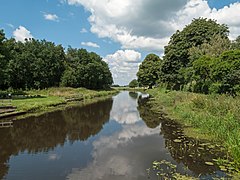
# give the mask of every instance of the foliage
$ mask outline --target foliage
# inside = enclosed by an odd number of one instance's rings
[[[148,87],[152,88],[152,86],[156,85],[156,84],[159,79],[159,74],[161,66],[161,62],[162,60],[157,55],[153,54],[148,54],[140,66],[139,69],[137,73],[138,81],[140,86],[150,86]]]
[[[132,80],[129,84],[129,87],[132,88],[138,87],[138,81],[136,79]]]
[[[155,106],[157,111],[161,107],[165,107],[160,110],[168,114],[168,117],[176,119],[180,122],[188,127],[189,125],[197,129],[198,129],[198,133],[209,135],[215,140],[221,142],[230,153],[234,160],[240,168],[240,149],[238,148],[240,144],[240,133],[239,135],[240,122],[239,124],[240,118],[239,112],[240,106],[240,97],[233,97],[225,95],[207,95],[184,92],[176,91],[167,91],[163,89],[156,89],[148,90],[148,92],[154,97],[153,101],[150,101],[154,108]]]
[[[230,50],[231,46],[231,43],[229,39],[225,37],[223,37],[219,34],[216,34],[211,38],[209,42],[205,42],[199,46],[195,46],[189,49],[189,56],[190,62],[193,62],[201,57],[206,55],[212,57],[218,57],[225,51]]]
[[[240,36],[238,36],[235,41],[233,41],[232,45],[232,49],[236,49],[240,50]]]
[[[109,88],[113,82],[111,73],[107,65],[100,56],[93,52],[89,53],[84,49],[77,49],[69,48],[65,55],[64,48],[60,45],[55,45],[54,43],[43,40],[30,39],[23,42],[18,42],[13,39],[6,39],[3,30],[0,30],[0,89],[4,90],[9,89],[20,89],[24,90],[29,89],[42,89],[52,87],[57,87],[61,84],[62,86],[79,87],[84,87],[92,89],[100,89]]]
[[[106,91],[107,90],[101,91],[90,90],[83,88],[77,88],[63,87],[59,88],[50,88],[41,90],[37,90],[25,91],[21,92],[22,96],[20,99],[19,96],[14,96],[12,102],[13,106],[17,106],[17,111],[26,111],[28,112],[45,110],[58,105],[67,103],[69,99],[73,101],[77,101],[82,100],[86,101],[88,99],[94,99],[98,97],[105,97],[116,93],[117,91],[118,90],[114,90]]]
[[[160,80],[168,85],[169,88],[176,89],[180,89],[182,85],[187,84],[182,69],[190,66],[189,49],[193,47],[197,47],[202,45],[204,43],[208,43],[213,37],[217,35],[224,39],[228,39],[228,27],[224,25],[221,25],[210,19],[209,20],[202,18],[194,19],[191,24],[186,26],[182,31],[178,31],[174,34],[172,36],[168,44],[165,48],[165,54],[161,71],[162,71]]]
[[[219,83],[219,89],[218,93],[230,93],[231,95],[235,95],[240,88],[240,50],[236,50],[234,51],[228,51],[223,53],[216,61],[213,67],[213,71],[212,73],[213,79],[215,83]]]
[[[63,75],[61,82],[62,86],[77,87],[85,87],[91,89],[100,89],[109,88],[113,82],[111,73],[109,69],[107,64],[103,61],[102,61],[101,57],[96,54],[92,52],[90,53],[88,52],[84,49],[77,49],[69,48],[67,52],[67,57],[66,70]]]
[[[0,78],[1,76],[0,81],[0,90],[3,87],[5,87],[6,71],[6,67],[7,63],[6,56],[8,52],[7,52],[5,47],[4,46],[5,39],[5,35],[3,31],[4,30],[0,30]]]
[[[199,92],[206,93],[207,95],[209,87],[213,81],[212,76],[212,68],[214,65],[214,59],[208,56],[203,56],[193,62],[193,74],[192,79],[193,79],[195,83],[193,89],[194,92]]]
[[[62,73],[64,70],[64,66],[65,56],[63,48],[59,44],[57,47],[54,43],[43,40],[41,41],[33,39],[29,40],[24,43],[20,42],[17,42],[13,39],[9,39],[4,42],[5,47],[9,53],[7,57],[7,64],[5,68],[5,71],[7,74],[4,79],[6,80],[5,86],[10,87],[16,89],[29,89],[33,88],[40,89],[59,85]]]

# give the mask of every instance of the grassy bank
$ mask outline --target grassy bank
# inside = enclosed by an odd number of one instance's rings
[[[12,105],[17,107],[17,111],[20,112],[24,111],[25,112],[33,112],[46,110],[55,106],[63,104],[66,104],[73,101],[83,101],[96,98],[98,97],[102,97],[110,95],[117,93],[117,90],[112,90],[104,91],[106,90],[98,91],[90,90],[83,88],[50,88],[48,89],[40,90],[24,91],[20,93],[16,93],[19,95],[13,95]]]
[[[155,111],[162,111],[166,113],[170,118],[175,119],[185,126],[187,135],[190,135],[195,137],[206,138],[222,143],[233,158],[238,167],[240,167],[240,101],[240,97],[234,97],[223,95],[207,95],[191,93],[187,92],[167,91],[165,89],[158,88],[149,90],[148,91],[153,97],[152,101],[150,101]]]

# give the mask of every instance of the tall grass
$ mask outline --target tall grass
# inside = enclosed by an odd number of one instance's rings
[[[240,97],[233,97],[225,95],[208,95],[198,94],[186,92],[168,91],[162,88],[147,91],[154,97],[154,101],[152,101],[156,110],[164,111],[172,118],[176,119],[185,125],[191,126],[199,130],[197,132],[205,133],[211,136],[215,140],[222,143],[230,153],[236,163],[240,166]]]

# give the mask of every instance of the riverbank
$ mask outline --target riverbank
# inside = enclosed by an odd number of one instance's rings
[[[208,95],[198,94],[187,92],[174,91],[170,91],[160,88],[155,89],[151,89],[147,91],[152,97],[149,103],[152,105],[152,109],[156,112],[162,112],[166,113],[169,118],[174,119],[181,123],[185,129],[185,133],[187,136],[191,136],[195,138],[206,139],[213,141],[219,142],[224,145],[227,151],[233,159],[238,169],[240,166],[240,109],[240,97],[234,97],[223,95]]]
[[[67,88],[63,87],[65,88],[51,88],[42,90],[38,90],[24,91],[19,94],[19,93],[16,95],[12,95],[11,106],[16,107],[15,111],[10,113],[5,113],[0,115],[0,118],[5,116],[9,116],[14,115],[20,113],[35,113],[44,112],[49,110],[56,109],[58,106],[63,105],[65,106],[69,104],[71,105],[74,102],[94,100],[94,99],[102,97],[106,97],[117,93],[119,91],[114,89],[110,90],[101,90],[99,91],[91,90],[83,88]]]

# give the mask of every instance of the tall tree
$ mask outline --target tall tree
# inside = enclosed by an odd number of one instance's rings
[[[6,85],[6,69],[7,61],[6,56],[7,52],[5,47],[4,44],[5,39],[5,35],[3,31],[4,30],[0,30],[0,89],[4,89]]]
[[[225,93],[236,94],[237,91],[240,91],[240,50],[231,50],[233,51],[228,51],[223,53],[215,62],[212,72],[212,75],[215,83],[218,83],[219,88],[218,89],[218,93]]]
[[[129,87],[132,88],[138,87],[138,81],[135,79],[134,79],[129,83]]]
[[[162,59],[161,61],[160,57],[154,54],[150,54],[146,56],[146,57],[142,63],[139,67],[139,69],[137,73],[138,81],[140,86],[149,86],[149,88],[152,88],[152,86],[156,85],[156,84],[159,79],[159,75],[161,67]]]
[[[215,21],[210,19],[198,18],[200,19],[194,19],[191,24],[186,26],[182,31],[178,31],[174,34],[172,36],[168,44],[165,48],[165,54],[162,67],[162,72],[161,81],[168,84],[169,88],[180,89],[182,84],[189,83],[185,81],[184,74],[182,74],[182,68],[185,68],[189,66],[190,59],[189,58],[189,48],[200,46],[204,43],[211,41],[212,37],[218,34],[223,38],[228,38],[229,31],[227,26],[219,24]]]
[[[17,89],[21,88],[23,89],[27,89],[31,88],[40,89],[59,85],[63,72],[65,68],[64,66],[65,56],[64,50],[61,45],[56,46],[54,43],[45,41],[45,40],[40,41],[38,40],[32,39],[25,42],[26,43],[12,41],[8,41],[8,47],[10,48],[11,54],[7,70],[8,68],[9,83],[10,87]]]
[[[91,53],[88,52],[84,49],[74,49],[70,47],[67,52],[67,57],[66,70],[62,78],[62,85],[64,86],[77,87],[84,87],[92,89],[102,89],[110,87],[113,82],[112,75],[107,64],[103,61],[101,57],[95,53],[91,52]]]
[[[240,50],[240,36],[239,36],[233,41],[232,45],[232,49],[236,49]]]

